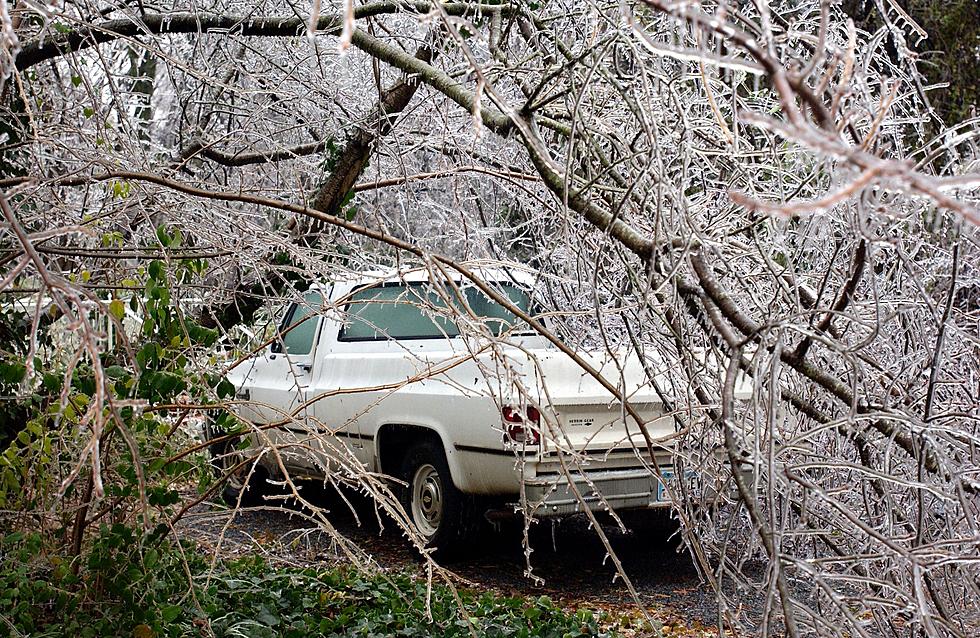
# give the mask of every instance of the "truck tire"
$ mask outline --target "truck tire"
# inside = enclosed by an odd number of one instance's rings
[[[221,489],[222,498],[228,506],[253,506],[263,502],[263,497],[269,493],[268,472],[262,465],[255,465],[254,470],[251,462],[241,463],[248,457],[236,447],[241,441],[240,436],[214,442],[209,447],[212,468],[216,479],[220,479],[233,469],[238,468],[229,475]],[[219,432],[216,436],[222,436]]]
[[[453,483],[444,452],[440,444],[430,440],[421,442],[411,447],[403,458],[401,477],[407,484],[402,493],[402,504],[414,528],[425,541],[425,548],[433,548],[433,555],[440,560],[458,557],[466,541],[479,524],[473,499],[459,491]]]

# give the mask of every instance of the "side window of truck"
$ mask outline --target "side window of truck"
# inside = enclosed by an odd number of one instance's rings
[[[474,286],[464,287],[464,294],[468,305],[472,312],[484,322],[494,336],[498,336],[521,323],[518,318],[509,311],[494,301],[479,289]],[[518,307],[525,312],[529,311],[530,304],[529,295],[524,291],[511,285],[497,284],[497,290]]]
[[[425,284],[384,284],[355,291],[346,309],[347,321],[339,337],[340,341],[373,341],[391,339],[401,340],[447,338],[459,336],[459,328],[451,318],[453,312],[449,310],[443,297]],[[518,335],[527,333],[521,329],[522,324],[514,315],[492,300],[476,287],[463,288],[466,310],[482,321],[495,337],[515,328]],[[524,312],[530,312],[532,306],[528,292],[508,284],[495,284],[498,290]],[[456,312],[464,312],[462,300],[453,300]]]
[[[316,335],[316,329],[318,325],[318,316],[317,311],[322,304],[322,296],[317,291],[305,295],[303,303],[294,303],[288,311],[282,325],[281,330],[283,334],[282,340],[286,353],[293,355],[306,355],[311,352]],[[274,346],[274,351],[282,351],[281,347]]]
[[[351,301],[347,307],[347,321],[339,337],[339,341],[371,341],[391,339],[427,339],[459,336],[459,332],[455,324],[439,311],[447,306],[444,301],[436,292],[423,285],[388,284],[356,290],[351,296]]]

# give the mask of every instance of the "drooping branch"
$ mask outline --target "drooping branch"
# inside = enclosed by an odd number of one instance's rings
[[[901,428],[894,419],[876,418],[871,412],[876,408],[859,401],[848,385],[825,370],[802,358],[797,358],[794,352],[780,351],[777,355],[796,372],[846,405],[855,407],[857,413],[869,416],[869,424],[884,437],[890,440],[912,458],[921,459],[924,468],[932,473],[947,477],[935,448],[923,440],[917,441],[914,433],[908,428]],[[699,251],[695,251],[689,256],[698,278],[700,288],[728,322],[748,339],[761,344],[761,333],[765,327],[742,311],[730,294],[715,277]],[[974,493],[976,488],[971,481],[962,481],[963,488]]]
[[[458,105],[472,113],[478,112],[475,108],[479,96],[446,73],[423,60],[368,33],[361,29],[355,29],[352,34],[352,44],[372,56],[408,74],[416,74],[422,82],[441,92]],[[505,114],[494,108],[482,106],[478,109],[483,124],[502,137],[507,137],[515,123]]]
[[[863,238],[855,252],[850,276],[840,292],[831,309],[820,320],[815,328],[815,334],[820,335],[826,333],[830,328],[833,318],[845,310],[853,295],[863,273],[867,258],[867,242]],[[797,359],[804,359],[813,340],[809,336],[802,340],[792,356]]]
[[[332,217],[339,215],[344,204],[353,193],[353,187],[363,173],[377,140],[390,132],[400,114],[409,104],[420,84],[417,77],[405,75],[381,93],[378,105],[366,119],[367,123],[351,135],[310,200],[308,208]],[[260,281],[241,284],[230,299],[219,308],[208,308],[206,316],[202,317],[202,324],[212,327],[219,325],[228,326],[249,320],[259,308],[265,291]],[[296,239],[308,240],[310,236],[324,228],[324,223],[320,220],[301,215],[294,215],[290,220],[287,228]],[[431,62],[435,49],[428,45],[422,45],[414,57],[422,63]],[[278,270],[275,255],[270,255],[265,261],[271,264],[273,270]],[[276,281],[283,285],[288,282],[281,276],[277,276]]]
[[[311,207],[319,212],[335,215],[366,167],[373,147],[377,140],[390,132],[396,121],[397,117],[409,104],[421,83],[417,77],[404,75],[391,86],[383,91],[377,107],[367,118],[367,125],[358,129],[349,139],[338,157],[333,169],[317,190],[311,201]],[[428,45],[422,45],[413,57],[420,62],[428,64],[433,58],[434,48]]]
[[[413,243],[393,236],[383,231],[370,228],[348,220],[344,217],[328,214],[308,207],[270,198],[248,194],[205,190],[150,173],[126,171],[108,171],[91,177],[75,177],[59,180],[55,183],[64,186],[77,186],[119,179],[150,183],[197,198],[218,201],[236,202],[275,209],[291,213],[296,216],[307,217],[318,221],[382,243],[412,255],[430,260],[459,273],[482,291],[489,298],[516,316],[569,357],[589,376],[596,380],[600,385],[622,404],[624,409],[637,423],[652,459],[655,463],[654,452],[664,440],[652,437],[642,416],[626,394],[600,370],[573,350],[539,320],[520,307],[511,299],[486,283],[479,274],[447,256],[427,251]]]
[[[46,60],[113,40],[145,34],[216,33],[258,37],[294,37],[302,34],[307,27],[306,21],[295,17],[203,16],[195,13],[147,14],[138,24],[128,19],[111,20],[96,26],[87,26],[54,38],[42,38],[26,43],[17,59],[17,69],[23,70]],[[478,95],[429,63],[430,57],[412,55],[359,29],[352,32],[352,44],[376,58],[409,74],[417,74],[419,80],[439,91],[470,112],[478,112],[485,126],[504,138],[516,128],[513,119],[495,108],[482,106],[476,110]],[[570,176],[562,174],[541,140],[526,127],[519,128],[531,159],[547,186],[579,214],[602,231],[608,232],[644,260],[649,259],[653,244],[637,230],[574,190]],[[318,190],[312,206],[318,210],[333,211],[353,186],[362,170],[370,143],[356,138],[350,141],[350,153],[341,156],[337,168]],[[378,131],[390,127],[391,115],[402,110],[414,94],[419,82],[406,79],[398,83],[382,96],[381,105],[375,113]],[[255,153],[244,156],[228,156],[201,144],[190,149],[190,153],[198,152],[218,163],[235,166],[261,161],[261,154]],[[439,9],[449,15],[461,15],[471,12],[491,12],[512,11],[511,6],[464,2],[442,5]],[[355,19],[404,10],[406,3],[378,2],[357,7]],[[326,15],[318,21],[318,30],[328,33],[338,33],[343,23],[340,15]],[[532,124],[562,128],[548,119],[531,115]],[[432,7],[425,1],[408,5],[421,13]]]
[[[48,34],[26,42],[16,58],[17,71],[23,71],[45,61],[111,41],[145,35],[174,34],[214,34],[251,37],[295,37],[303,35],[308,29],[308,19],[296,16],[268,16],[210,15],[194,12],[177,12],[168,14],[145,14],[136,19],[124,18],[111,20],[94,25],[85,24],[65,33],[53,35]],[[432,4],[424,1],[410,2],[378,1],[355,7],[354,19],[411,11],[425,13],[431,10]],[[513,9],[507,4],[494,5],[477,2],[457,2],[444,5],[444,10],[451,15],[463,15],[473,13],[509,12]],[[316,30],[326,34],[338,34],[342,27],[342,17],[339,13],[320,16]]]
[[[194,140],[183,149],[180,153],[181,160],[185,161],[196,156],[203,157],[222,166],[237,167],[265,163],[274,163],[323,152],[328,146],[328,141],[320,141],[294,146],[290,148],[261,151],[239,152],[229,153],[216,149],[212,145],[199,140]]]
[[[612,213],[598,206],[574,186],[574,176],[564,173],[548,151],[537,132],[538,127],[547,122],[533,114],[506,114],[495,108],[478,104],[479,97],[476,92],[471,91],[442,71],[358,29],[353,32],[352,41],[354,45],[375,57],[407,73],[417,74],[421,81],[441,92],[469,112],[478,114],[485,126],[502,137],[507,137],[516,132],[528,152],[531,161],[549,189],[572,209],[600,230],[610,234],[644,261],[649,259],[653,250],[653,242],[642,233]],[[491,94],[492,87],[485,90]]]

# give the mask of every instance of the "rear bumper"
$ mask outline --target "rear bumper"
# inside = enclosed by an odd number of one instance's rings
[[[561,516],[589,510],[597,511],[609,508],[616,510],[670,507],[670,500],[665,493],[663,484],[649,469],[633,468],[619,470],[598,471],[581,473],[540,475],[534,478],[528,478],[524,480],[527,513],[539,517]],[[663,476],[668,482],[674,477],[671,467],[661,466]]]

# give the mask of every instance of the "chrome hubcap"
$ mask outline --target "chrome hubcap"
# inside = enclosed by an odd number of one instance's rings
[[[411,507],[413,521],[421,534],[428,539],[435,535],[441,521],[443,509],[443,495],[441,479],[435,467],[429,464],[424,464],[416,471],[411,484]]]

